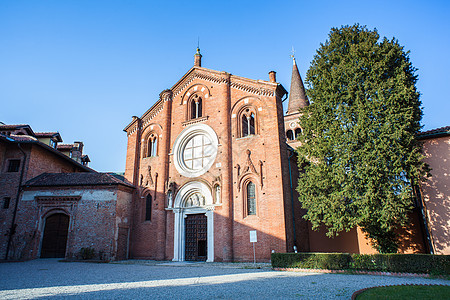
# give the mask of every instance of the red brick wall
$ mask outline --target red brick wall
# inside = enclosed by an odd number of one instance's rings
[[[2,144],[0,146],[0,167],[0,233],[0,258],[4,258],[6,254],[6,249],[8,241],[8,233],[11,228],[14,210],[16,203],[17,194],[21,172],[24,161],[23,153],[21,152],[16,144]],[[68,170],[71,172],[79,172],[85,170],[75,165],[47,150],[39,146],[32,144],[22,144],[21,146],[26,154],[26,158],[23,178],[22,183],[45,172],[54,173],[62,172],[62,170]],[[19,168],[19,172],[7,172],[8,163],[9,159],[21,159],[21,164]],[[10,205],[8,209],[3,209],[3,202],[5,197],[11,197]],[[19,202],[18,207],[18,211],[22,210]],[[18,220],[14,223],[18,224]]]
[[[80,248],[95,248],[96,259],[114,260],[118,249],[119,237],[119,228],[128,228],[131,217],[130,209],[132,196],[131,189],[114,186],[87,186],[83,187],[53,188],[26,188],[22,195],[20,208],[17,215],[17,231],[12,242],[14,246],[11,250],[11,258],[20,259],[29,259],[38,258],[40,254],[40,247],[46,218],[55,213],[64,213],[70,217],[66,254],[66,258],[80,258]],[[78,195],[82,198],[77,201],[37,201],[34,196],[50,196],[69,196]]]
[[[131,246],[132,257],[163,259],[173,259],[173,235],[174,213],[166,210],[166,182],[175,182],[178,189],[191,180],[200,180],[207,183],[212,190],[214,181],[220,178],[222,205],[215,207],[214,227],[215,261],[246,260],[253,260],[253,251],[249,239],[249,230],[258,230],[257,256],[259,260],[269,260],[271,251],[283,252],[287,250],[285,198],[289,195],[289,177],[285,176],[287,172],[287,161],[282,114],[281,99],[275,96],[261,95],[235,88],[237,84],[250,86],[257,90],[264,88],[273,91],[278,87],[275,83],[257,82],[223,73],[201,69],[202,74],[211,74],[222,80],[218,82],[195,78],[179,93],[174,95],[170,108],[169,102],[163,102],[161,110],[147,122],[144,114],[142,128],[132,133],[134,125],[129,127],[126,174],[127,179],[132,180],[134,171],[138,168],[136,181],[139,186],[142,174],[145,181],[135,196]],[[195,86],[209,90],[210,96],[203,100],[203,116],[208,116],[201,123],[210,126],[218,136],[220,144],[214,164],[206,173],[198,178],[188,178],[180,175],[173,164],[172,147],[182,130],[186,128],[183,124],[187,119],[187,104],[183,103],[183,97],[187,91]],[[248,157],[247,150],[251,151],[251,159],[258,173],[250,175],[256,184],[258,199],[256,216],[246,216],[244,212],[244,199],[237,172],[237,163],[243,168],[246,164]],[[257,135],[241,138],[237,134],[237,119],[231,116],[244,105],[251,105],[256,109],[257,119]],[[143,158],[143,142],[149,132],[156,132],[160,138],[157,157]],[[153,194],[152,221],[143,221],[143,216],[146,192]],[[148,166],[150,166],[155,186],[145,186]],[[135,161],[137,146],[140,157]],[[155,183],[155,173],[159,176]],[[261,175],[260,160],[262,164],[262,177]],[[231,78],[232,85],[227,84]]]

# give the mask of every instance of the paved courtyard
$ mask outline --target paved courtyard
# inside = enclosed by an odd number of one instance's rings
[[[0,299],[66,298],[83,299],[247,299],[349,299],[354,291],[370,286],[402,284],[441,284],[450,285],[450,280],[385,276],[286,272],[272,271],[268,264],[258,265],[260,269],[253,268],[252,264],[227,263],[182,263],[143,261],[129,261],[105,264],[70,262],[60,262],[55,259],[40,259],[32,261],[0,264]]]

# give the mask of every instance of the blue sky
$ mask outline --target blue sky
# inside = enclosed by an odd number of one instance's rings
[[[85,152],[92,159],[90,166],[99,171],[124,171],[127,138],[123,130],[133,115],[142,115],[157,99],[161,91],[172,86],[186,72],[192,67],[198,36],[203,57],[201,66],[254,79],[268,79],[268,71],[277,71],[277,80],[289,89],[292,64],[289,56],[293,46],[301,74],[303,78],[320,44],[325,41],[331,28],[358,23],[371,29],[376,28],[381,36],[394,37],[409,51],[411,60],[419,75],[418,88],[422,95],[424,130],[450,125],[450,97],[448,91],[450,84],[450,2],[444,1],[253,1],[88,1],[78,0],[38,1],[0,0],[0,121],[9,124],[27,123],[36,131],[59,131],[65,143],[81,140],[85,143]]]

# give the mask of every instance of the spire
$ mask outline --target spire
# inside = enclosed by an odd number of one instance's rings
[[[300,109],[310,105],[307,97],[301,77],[298,70],[294,56],[292,54],[293,62],[293,67],[291,81],[289,96],[288,108],[286,114],[296,113]]]

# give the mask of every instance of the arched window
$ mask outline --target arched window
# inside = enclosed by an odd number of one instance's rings
[[[298,139],[302,132],[301,128],[296,128],[295,131],[295,139]]]
[[[248,119],[246,115],[242,115],[242,137],[248,136],[249,134],[248,123]]]
[[[152,206],[152,197],[149,193],[146,197],[145,210],[145,221],[149,221],[151,220]]]
[[[147,141],[147,148],[146,157],[150,157],[157,156],[157,139],[156,135],[152,133],[149,137]]]
[[[286,134],[288,140],[292,140],[294,139],[293,132],[292,130],[288,130]]]
[[[202,116],[202,98],[197,95],[194,95],[191,100],[190,105],[190,115],[191,119],[193,119],[198,118]]]
[[[241,119],[241,137],[249,136],[250,135],[254,135],[256,131],[255,122],[255,113],[253,112],[248,108],[243,112]]]
[[[247,185],[246,193],[247,203],[247,215],[256,215],[256,192],[255,185],[254,183],[250,181]]]

